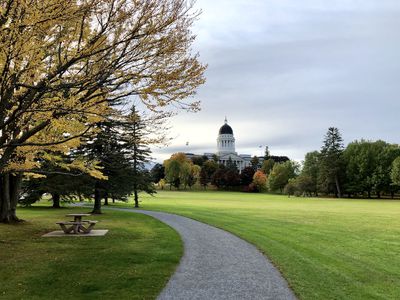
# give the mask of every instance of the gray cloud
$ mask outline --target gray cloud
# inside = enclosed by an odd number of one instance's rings
[[[261,0],[248,1],[240,0],[198,0],[196,6],[204,11],[194,29],[198,36],[194,49],[200,52],[201,60],[209,64],[206,84],[200,88],[197,98],[202,100],[202,112],[195,114],[182,114],[172,120],[173,130],[172,135],[177,137],[165,151],[155,150],[155,155],[160,152],[160,157],[178,151],[202,152],[215,150],[217,132],[226,114],[234,130],[238,153],[260,154],[259,145],[269,145],[272,151],[280,155],[287,155],[300,160],[307,151],[319,149],[325,132],[329,126],[339,127],[346,142],[361,138],[386,140],[392,142],[399,142],[397,115],[400,107],[399,103],[400,86],[398,82],[400,73],[400,2],[396,0],[331,1]],[[189,140],[189,147],[184,145]]]

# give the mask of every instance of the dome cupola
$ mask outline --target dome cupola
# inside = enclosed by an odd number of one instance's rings
[[[223,124],[219,130],[219,134],[233,134],[233,131],[231,127],[227,124],[227,120],[225,116],[224,126]]]
[[[217,141],[218,155],[223,155],[233,153],[231,154],[236,154],[235,149],[235,141],[232,128],[227,124],[227,120],[225,116],[224,124],[219,130]]]

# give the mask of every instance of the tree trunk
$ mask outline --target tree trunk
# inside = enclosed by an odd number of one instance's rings
[[[371,192],[372,191],[368,190],[368,198],[371,198]]]
[[[51,193],[53,202],[53,206],[51,207],[56,208],[61,208],[60,203],[60,194],[58,193]]]
[[[337,175],[335,177],[335,181],[337,193],[337,197],[339,198],[343,198],[342,197],[339,181]]]
[[[5,173],[0,176],[0,185],[1,189],[0,196],[0,223],[6,223],[17,222],[21,221],[16,215],[16,209],[19,197],[20,187],[22,179],[22,175],[18,174],[19,175],[14,175],[9,173]]]
[[[10,175],[11,185],[10,192],[11,210],[11,214],[13,221],[18,221],[18,222],[22,221],[16,216],[16,210],[18,202],[20,195],[22,180],[22,174],[19,174],[15,175]]]
[[[108,205],[109,204],[108,201],[108,195],[109,194],[105,193],[104,198],[104,205]]]
[[[112,203],[115,203],[115,198],[113,194],[112,197]]]
[[[377,194],[377,198],[380,199],[381,198],[381,194],[380,191],[377,191],[376,194]]]
[[[139,207],[138,193],[137,186],[138,185],[134,184],[134,201],[135,203],[134,207],[137,208]]]
[[[83,198],[81,194],[79,192],[78,194],[79,202],[83,202]]]
[[[92,214],[101,214],[101,193],[99,188],[99,184],[97,181],[95,185],[94,196],[94,208],[93,206]]]

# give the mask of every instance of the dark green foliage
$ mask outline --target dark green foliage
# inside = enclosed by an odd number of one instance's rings
[[[146,164],[150,161],[150,156],[151,152],[148,145],[151,141],[148,134],[152,134],[150,127],[156,128],[159,123],[160,119],[149,118],[145,116],[140,116],[135,106],[132,106],[130,113],[126,118],[123,128],[120,142],[123,142],[124,154],[131,163],[131,177],[130,175],[132,189],[134,194],[135,207],[139,207],[139,198],[138,194],[141,190],[151,195],[155,193],[155,188],[151,179],[151,175],[146,168]]]
[[[371,193],[375,193],[379,199],[382,192],[393,192],[393,188],[391,174],[392,165],[395,160],[400,154],[400,150],[398,146],[389,144],[383,141],[379,141],[373,142],[361,140],[349,144],[343,154],[346,165],[346,179],[345,188],[348,194],[361,195],[366,192],[369,198],[371,197]]]
[[[295,178],[295,182],[297,190],[300,194],[304,194],[309,196],[316,195],[317,195],[317,187],[315,182],[313,178],[310,176],[303,174]]]
[[[202,167],[205,161],[206,162],[208,160],[207,156],[203,155],[204,156],[200,156],[196,155],[197,156],[193,156],[191,159],[194,165],[198,165],[198,166]]]
[[[68,154],[53,153],[53,155],[58,157],[56,161],[46,159],[41,156],[41,168],[32,170],[35,173],[43,174],[46,177],[31,178],[24,180],[22,184],[22,197],[19,198],[19,203],[23,205],[30,205],[40,200],[45,193],[51,194],[54,208],[60,208],[60,201],[67,202],[77,198],[90,197],[93,191],[91,187],[94,184],[95,180],[87,174],[82,172],[79,170],[71,169],[67,170],[59,166],[59,164],[66,163],[71,163],[80,153],[74,151]]]
[[[226,167],[227,169],[232,171],[234,172],[238,172],[238,169],[236,163],[233,161],[232,160],[230,156],[227,162]]]
[[[296,186],[298,190],[306,194],[317,193],[330,194],[334,194],[340,198],[344,193],[349,197],[367,197],[371,198],[374,193],[378,199],[384,194],[390,194],[392,198],[395,192],[399,190],[399,186],[394,179],[393,175],[395,163],[396,158],[400,156],[400,145],[390,144],[380,140],[374,142],[362,140],[352,142],[344,150],[342,138],[337,128],[330,127],[325,137],[323,146],[320,153],[316,151],[308,153],[306,155],[301,174],[296,180]]]
[[[259,163],[259,158],[257,156],[253,156],[250,163],[251,163],[251,166],[253,169],[255,173],[259,168],[260,167],[259,165],[260,161]]]
[[[148,122],[141,118],[134,106],[128,115],[97,124],[99,131],[94,139],[87,139],[79,149],[61,157],[65,160],[73,160],[75,156],[85,157],[90,161],[97,161],[102,169],[102,173],[108,178],[104,179],[94,178],[88,175],[71,170],[69,172],[61,169],[51,162],[42,164],[41,173],[47,174],[46,178],[32,179],[24,184],[23,204],[29,204],[38,200],[45,193],[51,194],[54,201],[54,207],[58,206],[59,200],[66,200],[77,197],[95,197],[93,213],[101,213],[101,198],[107,204],[109,199],[126,201],[129,195],[135,193],[135,206],[139,206],[138,193],[144,191],[151,194],[155,192],[150,172],[145,168],[145,164],[149,162],[150,152],[146,140]]]
[[[261,170],[265,173],[263,174],[269,175],[275,163],[276,162],[272,159],[266,159],[268,160],[264,160],[262,165]]]
[[[264,159],[264,160],[268,160],[270,158],[270,154],[269,147],[267,146],[265,146]]]
[[[211,183],[217,187],[220,188],[220,187],[224,187],[226,186],[226,182],[225,177],[226,169],[221,167],[216,170],[212,176]]]
[[[208,160],[206,161],[205,161],[201,169],[200,174],[200,184],[205,188],[206,188],[207,184],[211,182],[213,175],[218,168],[218,164],[213,160]]]
[[[200,172],[200,176],[199,181],[200,179],[200,183],[204,188],[205,189],[206,189],[208,182],[209,184],[209,179],[206,169],[203,167]]]
[[[237,171],[237,170],[220,165],[220,166],[217,171],[213,174],[211,182],[214,185],[219,188],[224,188],[235,187],[240,185],[240,177]]]
[[[391,179],[394,185],[400,186],[400,156],[393,161],[392,166],[391,174]]]
[[[224,176],[225,176],[225,183],[226,187],[235,187],[240,185],[240,178],[239,174],[236,170],[228,169],[227,169]]]
[[[303,186],[302,191],[309,193],[313,193],[317,196],[318,190],[318,183],[319,173],[320,165],[319,167],[320,158],[320,154],[317,150],[306,154],[302,170],[300,176],[302,181],[305,183],[300,185]]]
[[[272,191],[276,191],[278,190],[282,192],[287,183],[288,183],[289,179],[293,178],[296,176],[298,165],[291,161],[287,161],[283,163],[276,163],[273,168],[269,175],[268,180],[268,186],[271,192]]]
[[[287,194],[290,198],[290,196],[295,194],[298,190],[296,179],[290,179],[286,185],[285,185],[284,189],[284,193]]]
[[[287,156],[276,156],[272,155],[268,157],[270,158],[268,159],[272,159],[275,163],[283,163],[290,160]]]
[[[242,185],[247,186],[252,183],[254,174],[255,172],[253,168],[251,167],[245,167],[242,171],[240,175],[241,183]]]
[[[333,192],[339,199],[342,195],[341,188],[341,180],[344,173],[344,163],[342,155],[343,151],[343,140],[340,133],[338,129],[334,127],[330,127],[327,132],[324,139],[323,145],[321,149],[320,156],[320,162],[319,179],[320,189],[326,193]]]
[[[158,183],[159,181],[165,177],[165,168],[162,164],[156,163],[151,170],[151,174],[152,180],[154,183]]]

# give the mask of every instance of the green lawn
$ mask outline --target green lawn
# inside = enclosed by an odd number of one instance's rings
[[[285,196],[223,192],[166,192],[160,192],[154,197],[142,195],[142,209],[167,211],[187,216],[225,229],[251,242],[264,252],[282,272],[300,299],[400,299],[400,201],[315,199],[311,198],[289,198]]]
[[[0,299],[147,299],[155,299],[177,266],[183,250],[181,240],[174,230],[153,218],[143,215],[124,212],[107,211],[101,216],[96,215],[90,218],[101,221],[95,226],[99,229],[109,229],[108,234],[103,237],[76,237],[42,238],[42,234],[58,229],[54,222],[67,219],[64,214],[88,210],[83,208],[65,209],[56,210],[42,207],[34,207],[27,209],[18,209],[19,217],[26,219],[26,223],[15,225],[0,224]]]

